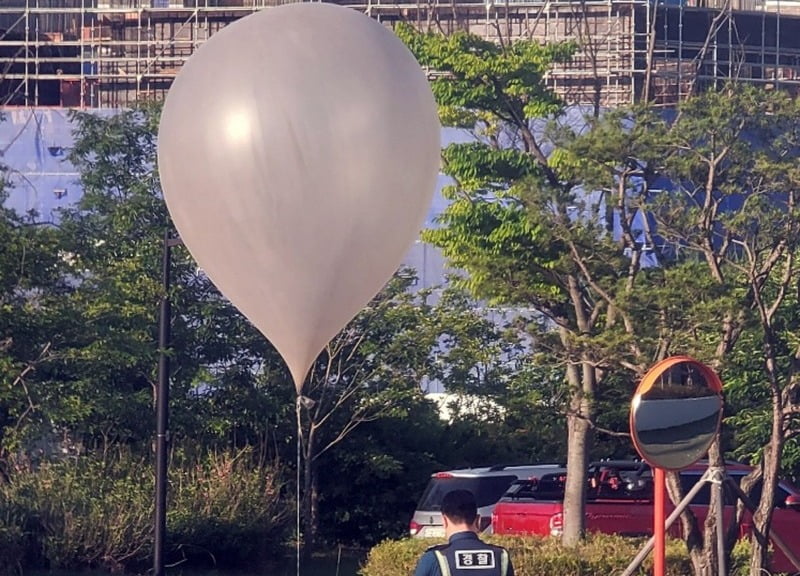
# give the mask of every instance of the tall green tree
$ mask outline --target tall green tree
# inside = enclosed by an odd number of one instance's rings
[[[0,457],[4,457],[27,439],[45,435],[51,431],[51,422],[47,416],[47,402],[35,385],[38,373],[43,364],[51,359],[55,351],[52,328],[61,311],[61,300],[70,288],[64,277],[65,265],[56,230],[49,226],[36,224],[35,215],[20,215],[4,205],[8,192],[0,188],[0,246],[0,368]]]
[[[761,418],[750,421],[749,426],[762,426],[768,440],[762,447],[760,464],[752,481],[759,480],[764,485],[753,522],[751,574],[758,574],[767,568],[768,532],[775,503],[775,490],[785,442],[798,434],[798,385],[796,368],[800,355],[797,343],[796,295],[800,286],[800,272],[797,263],[800,222],[798,209],[800,122],[800,105],[785,94],[734,84],[717,91],[708,92],[685,103],[670,130],[663,174],[676,184],[674,192],[660,196],[653,209],[663,236],[676,247],[703,264],[712,285],[726,303],[715,321],[696,331],[697,347],[704,341],[713,348],[713,358],[720,368],[735,366],[742,353],[757,353],[760,386],[751,386],[753,397],[762,397]],[[710,546],[709,527],[706,523],[706,546]]]
[[[443,153],[444,170],[456,183],[445,192],[451,202],[436,229],[427,232],[427,239],[442,248],[451,264],[468,272],[460,281],[477,297],[506,305],[532,308],[540,315],[534,342],[539,357],[564,369],[568,391],[568,483],[565,504],[565,544],[575,544],[583,529],[583,479],[600,385],[612,373],[639,378],[653,361],[675,353],[689,353],[722,371],[744,328],[754,321],[761,329],[765,358],[765,380],[770,383],[771,449],[767,451],[766,483],[774,483],[777,461],[770,455],[779,452],[794,423],[793,370],[780,372],[780,367],[794,365],[780,312],[790,306],[795,280],[794,260],[795,112],[783,97],[745,89],[699,95],[670,116],[646,106],[574,117],[542,88],[541,75],[553,59],[564,55],[565,47],[516,44],[496,46],[462,33],[446,37],[400,30],[422,64],[440,72],[432,82],[444,123],[471,129],[473,141],[449,146]],[[687,519],[695,569],[699,574],[714,569],[716,527],[711,513],[703,534]],[[768,525],[771,496],[767,488],[759,510],[754,566],[763,562],[764,539],[761,527]],[[722,447],[716,442],[709,453],[713,464],[722,464]]]
[[[633,280],[642,285],[615,301],[634,324],[652,328],[638,331],[640,350],[651,350],[655,358],[687,352],[732,378],[739,396],[745,383],[748,398],[759,406],[757,412],[744,410],[731,420],[744,433],[767,439],[759,453],[764,457],[750,481],[763,481],[764,488],[755,519],[752,573],[765,569],[766,534],[774,504],[774,490],[784,442],[797,434],[794,363],[796,322],[792,312],[799,279],[796,267],[798,221],[796,207],[798,131],[796,103],[780,93],[771,93],[735,84],[718,91],[705,92],[683,103],[673,115],[644,108],[607,113],[579,136],[568,134],[566,164],[580,173],[592,190],[603,190],[616,183],[620,197],[635,198],[633,205],[646,217],[639,220],[640,236],[659,264],[640,271]],[[682,518],[696,574],[714,573],[718,560],[715,553],[716,533],[724,528],[716,525],[713,511],[721,504],[714,495],[702,535],[690,513]],[[650,134],[635,151],[616,144],[633,138],[642,128]],[[721,439],[713,443],[708,455],[712,465],[723,466]],[[639,182],[623,179],[622,171],[635,166]],[[668,480],[674,499],[681,496],[676,475]],[[615,208],[625,235],[624,209],[620,204]],[[750,359],[742,373],[742,354]],[[751,357],[754,348],[760,352],[757,362]],[[730,546],[736,535],[729,531]]]
[[[577,142],[587,145],[573,125],[544,130],[550,120],[563,116],[566,106],[545,87],[543,77],[553,63],[570,58],[574,48],[571,44],[542,45],[524,40],[500,46],[462,32],[446,37],[401,28],[400,33],[422,64],[441,73],[431,82],[443,123],[468,129],[473,140],[448,146],[443,153],[444,172],[456,182],[443,192],[451,202],[440,219],[440,227],[426,232],[425,238],[442,249],[450,264],[468,273],[456,281],[476,297],[491,303],[535,311],[528,324],[537,362],[561,369],[566,390],[567,454],[567,485],[564,506],[564,544],[575,546],[584,533],[585,472],[590,455],[596,396],[607,373],[624,368],[642,373],[651,355],[636,332],[641,328],[621,303],[637,288],[646,242],[634,223],[639,215],[635,202],[648,188],[647,156],[657,135],[645,123],[634,125],[629,133],[614,131],[614,140],[592,151],[603,156],[589,163],[577,151]],[[571,118],[580,128],[601,126],[592,112],[587,119],[580,112]],[[621,224],[622,236],[614,238],[610,225],[615,216]]]
[[[410,293],[410,278],[404,273],[396,276],[324,349],[305,384],[297,403],[298,433],[302,442],[304,543],[312,548],[321,530],[320,519],[321,484],[331,467],[320,463],[340,462],[347,467],[360,457],[331,455],[357,431],[367,425],[374,424],[372,430],[385,430],[385,421],[393,421],[399,426],[416,424],[409,414],[413,410],[432,411],[423,398],[422,383],[435,381],[450,391],[475,392],[501,400],[507,397],[508,358],[500,352],[512,350],[514,344],[467,299],[447,291],[435,304],[427,303],[426,293]],[[365,469],[372,469],[379,475],[397,476],[397,467],[405,468],[391,449],[380,458],[364,463]],[[373,437],[366,433],[357,437],[368,439],[367,445],[373,444]],[[472,434],[481,427],[477,425],[464,428]],[[476,448],[488,446],[490,442],[478,442]],[[435,427],[430,432],[430,439],[438,432]]]

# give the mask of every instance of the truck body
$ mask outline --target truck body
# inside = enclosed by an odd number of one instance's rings
[[[585,524],[587,531],[628,536],[651,536],[654,524],[652,471],[646,464],[635,462],[609,462],[591,466],[588,476]],[[492,523],[494,534],[511,535],[561,536],[563,527],[563,505],[565,473],[558,473],[531,480],[519,480],[513,483],[493,509]],[[789,483],[781,481],[778,487],[771,528],[789,548],[793,554],[800,557],[800,491]],[[697,517],[701,527],[708,513],[709,507],[711,484],[706,482],[689,506]],[[773,544],[772,569],[779,572],[800,573],[800,567],[795,567],[783,552]],[[685,494],[703,477],[705,466],[700,464],[682,471],[680,478]],[[723,517],[726,527],[734,521],[736,500],[732,490],[726,485],[723,493],[725,502]],[[727,467],[727,474],[737,482],[752,470],[738,463]],[[749,536],[752,528],[751,514],[746,512],[738,528],[740,538]],[[681,523],[675,521],[667,533],[674,538],[683,538]],[[665,510],[667,516],[676,508],[667,497]],[[757,502],[760,494],[756,493],[752,498]]]

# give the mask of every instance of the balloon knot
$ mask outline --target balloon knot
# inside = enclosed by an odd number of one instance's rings
[[[298,395],[297,400],[297,404],[304,408],[309,410],[315,406],[316,402],[312,399],[306,396],[302,395]]]

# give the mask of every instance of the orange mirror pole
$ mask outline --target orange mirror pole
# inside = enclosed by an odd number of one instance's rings
[[[653,469],[654,479],[654,566],[653,576],[665,576],[665,539],[665,495],[666,491],[665,472],[663,468],[656,467]]]

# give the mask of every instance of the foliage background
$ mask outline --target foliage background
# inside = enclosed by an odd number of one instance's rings
[[[315,405],[347,395],[318,430],[318,445],[332,447],[297,460],[295,394],[285,367],[272,347],[214,288],[181,247],[174,250],[172,375],[170,558],[199,564],[279,556],[281,546],[308,537],[311,524],[293,534],[297,492],[318,492],[317,541],[368,546],[404,534],[416,501],[432,471],[484,464],[566,461],[568,418],[585,426],[589,458],[633,456],[627,430],[627,404],[641,371],[662,353],[689,350],[711,360],[720,346],[718,318],[737,317],[738,339],[716,360],[726,383],[726,419],[722,450],[757,463],[770,443],[771,393],[765,385],[765,336],[758,323],[741,249],[718,255],[728,279],[716,280],[699,254],[685,255],[722,228],[754,234],[752,246],[764,252],[795,212],[777,213],[761,197],[752,209],[716,219],[694,206],[648,195],[652,168],[697,194],[714,148],[707,134],[728,138],[736,159],[726,162],[713,191],[720,202],[738,194],[752,172],[793,192],[799,176],[790,160],[797,149],[787,102],[751,91],[715,94],[690,102],[674,122],[644,108],[587,118],[587,131],[578,133],[554,122],[544,134],[549,156],[531,139],[530,121],[555,119],[564,107],[541,84],[550,63],[568,59],[574,46],[516,45],[507,50],[462,34],[436,42],[400,29],[411,47],[459,73],[434,85],[445,120],[475,128],[479,141],[449,147],[442,156],[455,183],[444,192],[453,201],[437,229],[425,233],[456,265],[471,270],[437,299],[427,293],[408,293],[409,275],[400,273],[338,337],[346,378],[329,378],[332,353],[320,357],[308,395]],[[0,209],[0,393],[0,568],[137,567],[149,553],[152,438],[161,253],[165,230],[173,233],[154,166],[158,106],[145,105],[106,119],[78,112],[71,160],[81,173],[82,199],[60,215],[58,226],[40,226],[35,215]],[[621,239],[605,234],[609,213],[630,214],[648,206],[670,234],[660,268],[630,265],[646,244],[631,226]],[[796,291],[789,290],[770,333],[778,391],[795,404],[793,372],[797,348]],[[434,379],[449,391],[483,395],[501,407],[476,414],[456,408],[453,420],[444,422],[419,386]],[[776,147],[755,153],[740,141],[737,122],[744,117]],[[796,477],[800,460],[797,436],[788,435],[780,460],[783,474]],[[525,305],[505,326],[488,322],[482,311],[499,303]],[[577,365],[593,375],[585,390],[564,378]],[[783,293],[775,275],[760,286],[768,297]],[[316,484],[297,486],[298,473],[313,465]],[[759,110],[784,113],[780,132]],[[601,200],[576,193],[582,186],[605,191]],[[305,434],[315,425],[309,412],[300,414]],[[591,324],[574,323],[586,312]],[[366,415],[364,406],[386,408]]]

